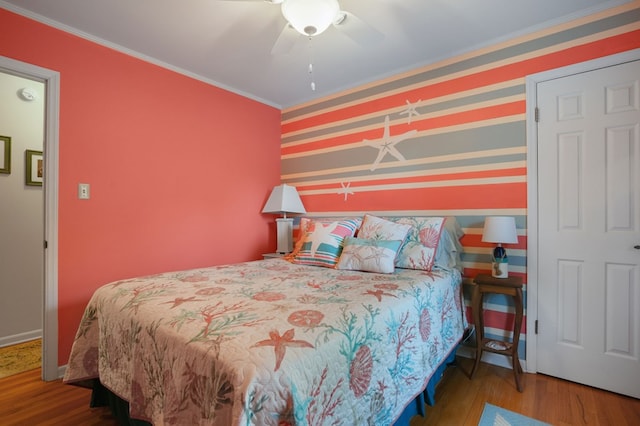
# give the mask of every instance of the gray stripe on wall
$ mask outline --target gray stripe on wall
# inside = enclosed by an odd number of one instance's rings
[[[283,121],[295,118],[296,116],[309,114],[329,108],[356,101],[363,98],[373,96],[379,96],[383,93],[451,74],[471,68],[484,65],[559,44],[635,22],[640,19],[640,8],[625,12],[573,28],[491,52],[428,71],[353,92],[329,100],[286,112],[282,114]]]
[[[424,158],[427,153],[429,157],[457,154],[504,148],[523,147],[526,143],[526,126],[525,121],[520,121],[490,126],[425,136],[399,142],[396,147],[407,160],[419,159]],[[281,175],[316,172],[321,176],[323,170],[361,166],[366,166],[373,163],[377,155],[377,149],[363,144],[355,148],[323,153],[281,160]],[[359,172],[350,175],[359,175],[374,176],[389,173],[389,169],[370,171],[367,167],[366,171]],[[417,167],[422,170],[441,167],[441,162]],[[467,165],[473,165],[478,159],[466,159],[459,162],[458,166]],[[405,171],[413,169],[400,166],[396,171]],[[486,162],[495,162],[496,158],[478,160]],[[384,162],[392,161],[392,157],[386,156]],[[349,174],[340,173],[340,176],[349,176]]]
[[[393,167],[382,170],[372,172],[369,170],[346,172],[342,171],[337,173],[325,173],[321,171],[316,175],[304,178],[298,178],[294,179],[296,185],[303,184],[306,182],[322,180],[338,180],[342,182],[349,182],[355,178],[363,178],[379,179],[392,174],[398,173],[417,172],[414,174],[419,176],[420,172],[437,169],[451,169],[460,167],[477,166],[488,164],[495,164],[519,161],[525,161],[526,154],[515,154],[496,157],[475,158],[462,160],[439,162],[440,163],[418,165]]]
[[[446,101],[419,107],[415,110],[420,114],[430,114],[449,109],[456,108],[476,103],[494,100],[516,95],[523,95],[525,92],[525,85],[517,85],[492,91],[454,99]],[[364,119],[311,131],[282,138],[282,143],[284,144],[312,138],[318,138],[325,134],[337,132],[345,132],[350,130],[373,125],[381,125],[384,121],[384,116],[388,114],[383,112],[378,115],[368,117]],[[394,118],[403,117],[398,113],[390,115]],[[413,117],[413,121],[418,121],[421,117]]]

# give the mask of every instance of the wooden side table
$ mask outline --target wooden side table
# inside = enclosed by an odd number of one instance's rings
[[[518,346],[523,317],[522,277],[516,276],[511,276],[507,278],[495,278],[488,274],[478,274],[474,280],[475,285],[473,289],[472,302],[472,308],[476,332],[476,352],[474,365],[470,377],[473,378],[482,357],[482,352],[487,351],[512,357],[512,364],[517,390],[522,392],[521,376],[522,370],[518,355]],[[515,303],[515,316],[513,332],[513,338],[511,342],[485,338],[484,327],[483,297],[485,293],[503,294],[512,296]]]

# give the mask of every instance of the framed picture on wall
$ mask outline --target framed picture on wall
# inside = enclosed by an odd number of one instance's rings
[[[11,137],[5,136],[0,136],[0,173],[9,174],[11,173]]]
[[[31,186],[42,186],[43,182],[44,167],[43,160],[43,155],[42,151],[28,150],[25,151],[26,167],[26,185]]]

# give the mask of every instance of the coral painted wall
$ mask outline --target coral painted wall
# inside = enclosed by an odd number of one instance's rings
[[[60,72],[61,85],[59,143],[59,295],[59,365],[66,364],[72,341],[85,306],[95,288],[117,279],[160,272],[256,259],[276,246],[273,217],[260,213],[272,187],[280,182],[280,110],[151,64],[4,10],[0,8],[0,25],[4,34],[0,39],[0,55]],[[77,186],[79,182],[91,184],[91,200],[77,200]]]
[[[366,212],[379,212],[391,215],[454,215],[465,230],[463,261],[467,277],[490,270],[492,245],[480,242],[484,218],[489,215],[515,215],[520,243],[507,246],[510,273],[522,276],[526,284],[527,214],[526,123],[525,80],[528,75],[633,49],[640,47],[640,1],[629,4],[434,64],[283,111],[282,134],[282,180],[297,187],[306,208],[312,215],[360,215]],[[510,336],[514,308],[509,298],[495,296],[488,300],[486,322],[489,337]],[[522,359],[525,354],[524,333],[519,350]]]

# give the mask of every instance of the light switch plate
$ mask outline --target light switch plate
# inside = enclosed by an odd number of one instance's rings
[[[79,183],[78,186],[78,199],[83,199],[87,200],[90,199],[90,185],[86,183]]]

